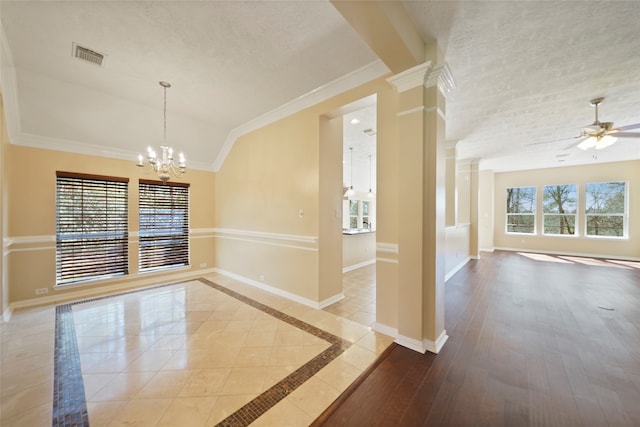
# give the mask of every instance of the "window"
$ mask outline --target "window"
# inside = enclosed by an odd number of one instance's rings
[[[517,187],[515,188],[507,188],[506,200],[507,210],[507,233],[516,233],[535,234],[535,228],[536,194],[536,187]]]
[[[370,229],[369,214],[369,202],[367,201],[362,201],[362,228],[366,229]]]
[[[57,222],[56,231],[56,284],[60,285],[83,281],[109,277],[128,273],[128,179],[97,176],[64,172],[57,172],[56,203]]]
[[[575,231],[577,208],[577,187],[574,183],[569,185],[559,185],[545,186],[543,190],[543,232],[547,235],[575,235]]]
[[[349,228],[352,229],[357,229],[358,227],[358,201],[356,200],[349,200]]]
[[[586,236],[595,236],[624,237],[626,228],[626,182],[603,182],[599,183],[590,183],[586,184],[585,192],[586,206]]]
[[[139,185],[139,267],[140,271],[169,267],[186,266],[189,261],[189,185],[182,183],[162,183],[155,181],[140,180]]]

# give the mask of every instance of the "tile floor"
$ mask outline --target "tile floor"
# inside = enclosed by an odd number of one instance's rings
[[[307,426],[392,342],[391,338],[372,332],[367,326],[326,311],[315,310],[259,290],[223,276],[213,274],[197,280],[79,302],[16,311],[1,330],[0,425],[13,426],[88,425],[95,426],[175,426],[252,425]],[[368,294],[353,292],[359,303],[366,307]]]
[[[375,263],[343,274],[343,290],[345,297],[343,300],[324,309],[326,311],[367,326],[371,326],[375,321],[376,290],[375,289]]]

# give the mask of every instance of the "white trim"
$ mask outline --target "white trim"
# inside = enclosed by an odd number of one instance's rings
[[[212,234],[216,232],[218,230],[215,228],[196,228],[194,229],[190,229],[190,234]]]
[[[40,235],[38,236],[28,236],[8,237],[4,239],[4,243],[5,247],[10,247],[14,245],[26,244],[56,243],[56,235]]]
[[[319,303],[319,309],[323,309],[344,299],[345,297],[344,293],[340,292],[342,293],[337,294],[332,297],[328,298],[324,300]]]
[[[425,344],[421,341],[408,337],[402,335],[398,335],[394,341],[398,344],[402,346],[418,352],[424,354],[427,350]]]
[[[13,310],[14,309],[10,306],[9,306],[3,311],[2,316],[2,317],[0,320],[2,320],[2,322],[7,322],[10,320]]]
[[[21,132],[20,111],[18,99],[16,74],[13,55],[10,47],[2,24],[0,23],[0,83],[3,98],[4,108],[4,113],[6,121],[7,132],[9,139],[12,143],[18,139]]]
[[[190,239],[194,239],[213,238],[215,237],[215,228],[200,228],[196,229],[189,229]]]
[[[444,64],[433,67],[426,78],[425,83],[425,87],[429,88],[434,86],[437,84],[439,90],[444,94],[449,92],[456,87],[455,80],[454,82],[453,76],[448,66],[445,62]]]
[[[395,341],[398,344],[415,351],[419,352],[423,354],[427,351],[432,352],[430,353],[438,354],[448,339],[448,335],[446,334],[446,330],[443,330],[435,342],[427,339],[424,339],[422,342],[418,340],[404,336],[398,335]]]
[[[446,333],[446,330],[443,330],[440,335],[436,340],[435,343],[429,340],[425,340],[425,345],[426,343],[427,350],[433,353],[438,354],[445,344],[449,337]]]
[[[365,83],[388,74],[390,70],[382,61],[378,59],[356,70],[336,79],[278,107],[231,130],[228,135],[213,164],[212,170],[215,172],[219,171],[237,139],[241,136],[272,123],[331,98]]]
[[[376,250],[377,252],[393,254],[397,254],[399,253],[399,249],[398,244],[391,243],[377,242],[376,245]]]
[[[360,263],[349,266],[343,268],[342,272],[345,273],[376,263],[376,259],[374,258]]]
[[[629,261],[640,262],[640,257],[633,257],[613,255],[596,254],[573,252],[552,251],[535,249],[529,248],[515,248],[499,247],[495,247],[494,250],[499,250],[517,252],[536,253],[552,255],[563,256],[587,257],[591,258],[604,259],[609,259]]]
[[[139,153],[130,150],[113,147],[105,148],[105,145],[91,144],[72,140],[21,132],[15,135],[11,142],[16,145],[32,147],[43,149],[93,156],[107,157],[116,159],[133,161]],[[188,160],[188,169],[211,171],[211,167],[209,163]]]
[[[51,250],[55,250],[56,248],[55,244],[50,246],[35,246],[24,248],[13,248],[6,251],[7,255],[12,253],[25,252],[40,251]]]
[[[470,259],[477,260],[481,259],[480,255],[472,255],[471,254]]]
[[[424,106],[419,106],[403,111],[399,112],[395,115],[398,117],[401,117],[419,112],[423,112],[426,111]]]
[[[468,256],[457,265],[448,272],[445,276],[445,282],[447,281],[453,276],[461,269],[470,261],[471,257]]]
[[[312,300],[298,295],[264,283],[218,268],[215,268],[215,272],[222,275],[270,293],[290,300],[312,308],[320,310],[344,298],[344,294],[340,293],[333,296],[322,301],[318,302]]]
[[[233,229],[216,228],[212,230],[216,233],[255,238],[260,238],[276,240],[281,240],[304,243],[317,244],[319,240],[316,236],[295,235],[256,231]]]
[[[494,248],[493,247],[491,248],[479,248],[479,252],[494,252]]]
[[[197,270],[191,270],[176,274],[168,274],[165,269],[161,278],[157,276],[114,285],[95,287],[95,282],[85,282],[83,289],[75,291],[54,293],[47,296],[18,301],[9,304],[9,309],[12,311],[17,308],[24,308],[72,300],[80,300],[91,297],[110,294],[116,291],[130,290],[131,289],[157,286],[163,284],[169,284],[188,279],[196,279],[204,275],[215,272],[215,269],[201,269]],[[61,291],[65,289],[65,285],[49,288],[55,291]]]
[[[376,322],[372,325],[372,329],[377,332],[384,334],[395,339],[398,335],[398,331],[397,328],[393,328],[389,326]]]
[[[399,263],[397,259],[386,258],[382,257],[376,257],[376,261],[379,262],[388,263],[397,264]]]
[[[272,246],[283,247],[293,249],[309,251],[314,252],[318,252],[318,248],[313,247],[309,247],[272,242],[252,239],[248,239],[239,237],[223,236],[215,236],[215,238],[247,242]]]
[[[418,65],[388,78],[387,81],[394,86],[399,93],[424,85],[427,76],[433,67],[431,60]]]

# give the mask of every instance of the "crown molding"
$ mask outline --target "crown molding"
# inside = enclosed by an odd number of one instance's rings
[[[111,147],[107,149],[102,145],[84,143],[72,140],[51,137],[28,133],[21,131],[18,135],[10,136],[11,143],[15,145],[65,152],[84,155],[104,157],[130,161],[136,165],[139,152],[134,152],[130,150],[115,148]],[[189,160],[187,166],[187,174],[189,169],[211,171],[211,165],[206,162],[193,161]]]
[[[424,85],[425,83],[426,76],[430,74],[433,65],[431,61],[425,62],[388,78],[387,81],[395,87],[399,93]]]
[[[241,136],[272,123],[338,95],[346,91],[390,73],[388,68],[381,60],[377,60],[326,84],[276,108],[231,130],[217,156],[212,169],[217,172],[221,167],[236,141]]]
[[[435,67],[431,70],[426,78],[425,83],[425,87],[429,88],[437,85],[440,91],[445,94],[448,93],[456,87],[456,85],[450,70],[447,63]]]
[[[17,139],[21,132],[21,128],[17,90],[17,83],[16,74],[12,52],[7,40],[4,28],[0,22],[0,85],[4,107],[4,112],[9,140],[13,141]]]

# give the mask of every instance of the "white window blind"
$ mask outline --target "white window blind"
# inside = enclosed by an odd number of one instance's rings
[[[140,271],[189,265],[189,184],[140,180],[139,185],[139,267]]]
[[[120,275],[128,274],[128,179],[64,172],[58,171],[57,176],[56,209],[57,215],[56,242],[56,281],[59,285]]]

